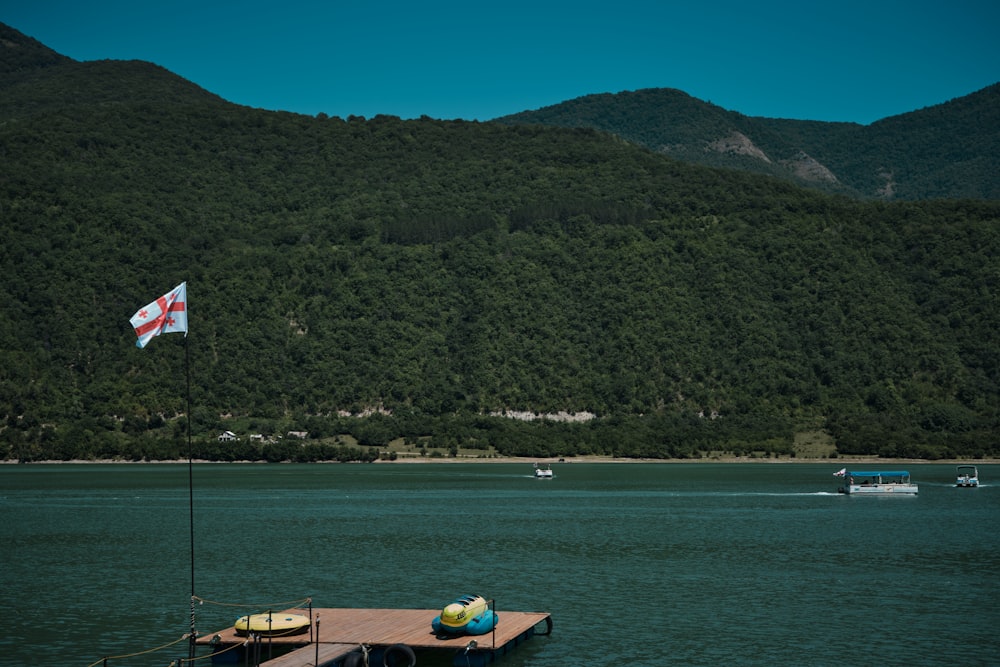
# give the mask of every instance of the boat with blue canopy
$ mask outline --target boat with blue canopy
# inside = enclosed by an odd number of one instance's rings
[[[918,485],[912,482],[908,471],[902,470],[876,471],[855,471],[844,469],[833,474],[844,478],[845,484],[837,490],[843,494],[872,495],[914,495],[918,493]]]

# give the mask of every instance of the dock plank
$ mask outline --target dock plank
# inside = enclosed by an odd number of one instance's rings
[[[311,644],[281,656],[261,663],[267,667],[313,667],[330,663],[341,658],[355,649],[356,645],[340,644]]]
[[[498,649],[507,645],[541,623],[550,623],[550,614],[543,612],[497,611],[498,623],[494,631],[483,635],[440,638],[434,634],[431,623],[441,610],[407,609],[312,608],[313,635],[322,648],[321,664],[335,659],[362,645],[386,647],[400,642],[414,649],[441,649],[462,650],[474,639],[479,651]],[[269,667],[302,667],[315,664],[315,646],[310,643],[310,633],[268,638],[262,640],[277,645],[304,647],[265,663]],[[210,644],[216,636],[216,642],[224,646],[244,643],[247,638],[236,634],[234,627],[198,637],[197,642],[202,645]],[[281,613],[308,614],[308,610],[291,609]]]

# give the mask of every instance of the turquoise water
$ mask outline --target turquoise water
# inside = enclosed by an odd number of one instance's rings
[[[981,489],[955,489],[953,465],[908,465],[921,493],[916,497],[862,498],[837,495],[839,464],[556,464],[554,480],[534,480],[528,464],[452,464],[415,465],[195,465],[195,591],[204,600],[266,606],[311,596],[318,607],[438,608],[463,593],[495,598],[502,624],[503,609],[551,612],[553,635],[535,638],[499,663],[511,667],[564,667],[568,665],[839,665],[850,662],[890,665],[1000,665],[1000,465],[980,465]],[[132,653],[169,643],[187,631],[191,585],[188,467],[183,465],[0,465],[0,578],[8,615],[0,641],[1,665],[89,665],[105,656]],[[197,627],[203,634],[227,627],[245,610],[206,604],[198,607]],[[187,651],[179,648],[109,664],[164,667]],[[452,662],[421,658],[421,667]]]

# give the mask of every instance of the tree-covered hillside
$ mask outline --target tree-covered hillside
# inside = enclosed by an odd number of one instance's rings
[[[0,417],[0,458],[169,457],[185,452],[185,343],[191,362],[193,432],[204,457],[343,458],[326,438],[349,433],[361,447],[381,448],[395,437],[507,454],[697,456],[714,450],[792,453],[794,433],[826,430],[841,453],[928,457],[996,455],[1000,390],[997,287],[1000,276],[1000,205],[968,200],[925,203],[863,203],[799,188],[768,177],[685,164],[597,131],[454,121],[309,117],[237,107],[146,62],[63,62],[40,49],[37,66],[0,67],[0,271]],[[188,284],[190,335],[166,335],[140,351],[127,321],[135,310],[185,280]],[[309,431],[311,447],[219,448],[213,437],[229,427],[244,434]],[[506,411],[594,413],[589,422],[522,422],[489,415]],[[17,36],[7,32],[0,46],[5,61]]]
[[[750,117],[715,106],[673,89],[650,89],[610,94],[589,95],[541,109],[521,112],[497,120],[506,124],[538,124],[563,127],[586,127],[610,132],[638,144],[686,162],[763,173],[815,189],[864,199],[895,200],[921,200],[943,198],[1000,199],[1000,82],[975,93],[928,108],[884,119],[870,125]]]

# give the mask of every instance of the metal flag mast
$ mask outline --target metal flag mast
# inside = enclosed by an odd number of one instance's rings
[[[171,291],[140,309],[131,317],[130,322],[137,336],[136,346],[142,349],[154,338],[164,333],[181,332],[185,333],[185,362],[187,425],[190,546],[190,571],[191,577],[189,659],[194,660],[196,649],[195,608],[195,541],[194,518],[192,421],[191,402],[190,351],[187,339],[188,321],[186,282],[183,282]]]
[[[186,398],[187,408],[188,473],[189,493],[190,558],[190,576],[191,580],[190,607],[189,658],[194,658],[196,649],[195,608],[195,545],[193,475],[193,453],[191,424],[192,418],[191,401],[190,356],[189,345],[186,334],[185,336]]]

